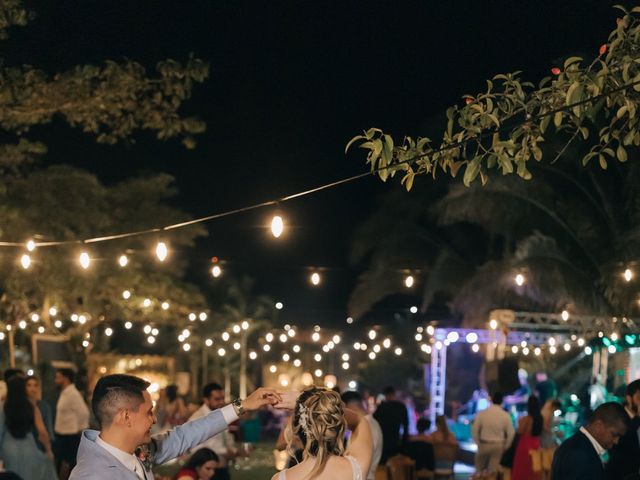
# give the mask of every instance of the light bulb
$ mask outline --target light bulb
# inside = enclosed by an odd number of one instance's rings
[[[86,252],[82,252],[79,257],[79,262],[81,266],[85,270],[89,268],[91,261],[89,254]]]
[[[29,255],[27,254],[23,254],[21,257],[20,261],[21,265],[25,270],[29,268],[31,264],[31,259]]]
[[[249,358],[252,360],[258,359],[257,358],[257,353],[255,351],[251,351],[249,354]]]
[[[411,306],[410,308],[410,312],[413,314],[415,314],[419,311],[418,310],[417,306]]]
[[[217,278],[221,276],[222,272],[222,270],[220,266],[218,265],[214,265],[211,270],[211,273],[214,278]]]
[[[561,317],[563,321],[568,321],[569,317],[570,316],[568,311],[567,310],[563,310],[561,313]]]
[[[126,267],[128,263],[128,257],[124,254],[119,257],[118,262],[121,267]]]
[[[409,288],[411,288],[414,284],[414,277],[411,275],[407,275],[405,278],[404,282],[406,287]]]
[[[352,317],[347,317],[346,321],[348,325],[349,324],[352,324],[354,320]]]
[[[248,330],[250,325],[249,326],[249,322],[245,320],[241,324],[241,328],[244,330]]]
[[[402,348],[398,347],[394,350],[394,353],[398,356],[402,355]]]
[[[133,325],[132,322],[128,321],[124,323],[124,325],[127,330],[131,329]]]
[[[525,276],[519,273],[515,276],[514,280],[517,286],[522,286],[525,282]]]
[[[161,241],[157,243],[155,251],[157,257],[160,262],[164,262],[168,255],[168,250],[167,245],[163,242]]]
[[[275,304],[275,308],[278,310],[281,310],[283,308],[283,304],[282,302],[278,302]]]
[[[62,321],[58,320],[57,319],[54,323],[54,326],[59,329],[59,327],[60,329],[63,325]]]
[[[206,321],[208,317],[208,316],[206,312],[200,312],[199,316],[199,320],[202,321]]]
[[[53,317],[55,317],[57,314],[57,308],[55,307],[50,307],[49,311],[49,315]]]
[[[26,249],[30,252],[34,251],[36,247],[35,241],[33,239],[29,239],[26,243]]]
[[[348,370],[350,366],[351,365],[347,362],[343,362],[342,364],[342,368],[345,370]]]
[[[282,217],[278,215],[274,215],[271,222],[271,230],[272,234],[275,238],[279,238],[282,234],[284,229],[284,222]]]
[[[213,344],[213,340],[211,338],[207,338],[205,341],[205,344],[207,347],[211,347]]]
[[[155,337],[151,336],[148,336],[147,338],[147,342],[150,344],[154,344],[156,340]]]
[[[310,280],[312,284],[316,286],[320,284],[321,278],[319,274],[320,273],[315,272],[310,276]]]
[[[108,326],[105,330],[105,335],[109,337],[113,334],[113,329],[109,327]]]
[[[627,268],[624,272],[624,274],[623,275],[626,282],[630,282],[631,281],[633,277],[633,273],[631,269]]]
[[[164,310],[168,310],[170,306],[170,304],[166,301],[161,304],[161,308]]]
[[[123,290],[122,296],[125,300],[129,299],[131,296],[131,292],[129,290],[125,290],[124,292]]]

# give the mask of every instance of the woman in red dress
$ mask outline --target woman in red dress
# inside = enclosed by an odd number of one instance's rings
[[[174,480],[209,480],[214,476],[216,468],[218,464],[219,458],[215,452],[207,448],[201,448],[194,453],[187,462],[177,474]]]
[[[518,420],[518,431],[519,437],[514,460],[511,476],[512,480],[540,480],[541,476],[540,472],[533,472],[532,465],[532,460],[529,451],[540,449],[540,438],[543,428],[543,420],[538,399],[534,395],[530,395],[528,401],[527,410],[528,414]]]

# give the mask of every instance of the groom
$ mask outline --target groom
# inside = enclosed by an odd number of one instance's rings
[[[101,427],[100,431],[83,430],[76,463],[69,480],[107,479],[112,480],[152,480],[151,463],[160,464],[178,456],[207,439],[223,431],[246,411],[256,410],[266,405],[274,405],[282,399],[274,389],[259,388],[242,401],[238,400],[212,412],[204,417],[181,425],[170,431],[151,437],[150,430],[156,420],[150,395],[147,391],[150,383],[133,375],[107,375],[98,381],[93,394],[92,408]],[[136,456],[134,452],[142,444],[144,455]]]

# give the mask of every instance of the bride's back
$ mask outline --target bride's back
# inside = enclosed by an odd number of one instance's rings
[[[348,457],[335,455],[331,455],[327,460],[323,469],[312,478],[315,480],[361,480],[362,478],[359,467],[352,466],[353,456],[350,461]],[[313,468],[313,459],[309,459],[310,461],[301,463],[282,472],[277,478],[280,480],[304,480],[309,479]]]

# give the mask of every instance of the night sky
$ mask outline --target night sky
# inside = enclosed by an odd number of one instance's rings
[[[30,64],[53,73],[78,64],[130,58],[152,69],[156,62],[169,57],[183,61],[191,52],[210,63],[210,80],[198,87],[183,111],[205,119],[208,129],[192,152],[184,149],[178,140],[161,143],[142,133],[133,145],[97,146],[92,138],[58,123],[36,130],[50,148],[46,163],[70,163],[93,171],[106,183],[150,171],[164,171],[175,175],[180,194],[175,203],[194,216],[203,216],[272,199],[365,171],[364,155],[356,150],[345,157],[344,146],[352,136],[373,125],[397,134],[419,135],[439,120],[438,116],[465,94],[483,90],[487,79],[497,73],[522,70],[525,78],[536,82],[569,55],[594,55],[615,25],[616,11],[604,0],[347,1],[147,0],[28,1],[38,17],[26,28],[13,30],[9,41],[0,44],[7,65]],[[191,280],[209,283],[207,258],[216,255],[227,262],[228,271],[248,273],[257,279],[257,290],[285,303],[281,320],[296,323],[344,323],[347,299],[359,267],[347,263],[353,228],[367,217],[384,191],[402,187],[397,183],[386,185],[371,177],[281,205],[291,227],[283,239],[275,242],[264,229],[272,211],[263,210],[207,224],[210,236],[200,240],[195,251],[178,253],[192,258]],[[313,289],[308,283],[306,266],[328,267],[321,287]],[[430,181],[422,181],[414,188],[429,188]],[[407,306],[419,300],[406,297]]]

